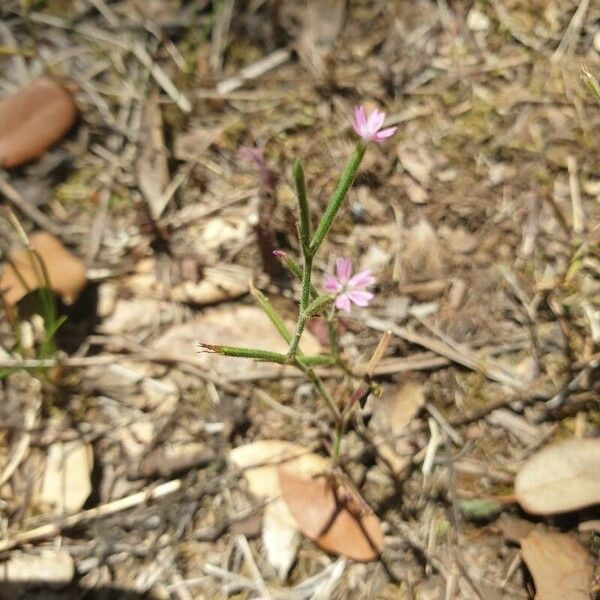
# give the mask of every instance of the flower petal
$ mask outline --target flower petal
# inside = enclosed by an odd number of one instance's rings
[[[351,278],[348,283],[348,287],[354,289],[361,289],[374,284],[376,281],[375,277],[372,276],[370,269],[368,269],[358,273]]]
[[[335,301],[335,305],[338,309],[343,310],[346,312],[350,312],[351,308],[351,302],[348,294],[345,293],[338,296]]]
[[[334,294],[336,294],[342,290],[342,285],[333,275],[329,274],[324,274],[324,287],[327,292]]]
[[[336,272],[338,281],[342,284],[347,283],[350,278],[352,274],[352,262],[351,258],[347,257],[342,257],[337,259],[336,264]]]
[[[387,138],[391,136],[395,133],[398,128],[396,127],[391,127],[378,131],[375,136],[377,142]]]
[[[373,125],[374,127],[373,134],[376,134],[382,126],[385,119],[386,114],[382,111],[375,111],[377,116],[377,118],[373,120]]]
[[[369,114],[367,121],[367,126],[369,133],[374,134],[378,131],[385,117],[385,113],[381,112],[375,109]]]
[[[344,295],[348,297],[349,301],[353,302],[355,304],[360,307],[364,307],[368,305],[373,298],[374,294],[364,291],[351,291]]]
[[[364,106],[360,105],[355,107],[354,112],[354,121],[359,129],[363,129],[366,123],[366,118]]]

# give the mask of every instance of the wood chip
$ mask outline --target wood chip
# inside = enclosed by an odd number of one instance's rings
[[[92,447],[87,443],[76,439],[68,442],[55,442],[49,446],[46,465],[40,492],[36,499],[38,503],[49,505],[58,513],[72,513],[81,509],[92,491],[91,476],[93,461]],[[77,435],[77,431],[72,433]]]

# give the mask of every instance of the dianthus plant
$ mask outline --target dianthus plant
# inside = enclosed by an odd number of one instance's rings
[[[371,391],[369,372],[354,392],[343,403],[335,398],[316,371],[316,367],[326,365],[337,365],[351,375],[340,351],[337,329],[337,318],[339,311],[350,312],[352,305],[363,307],[368,305],[374,294],[366,289],[375,284],[375,279],[368,270],[353,274],[352,259],[342,257],[337,259],[334,273],[325,275],[321,286],[315,284],[313,277],[316,256],[331,228],[349,190],[355,179],[369,143],[382,143],[395,132],[396,127],[382,129],[385,113],[374,110],[367,115],[363,105],[355,108],[352,126],[359,139],[340,177],[338,184],[316,226],[313,231],[302,163],[299,159],[294,163],[292,172],[298,209],[298,238],[302,259],[301,264],[282,250],[274,252],[284,266],[301,282],[297,321],[292,332],[266,297],[256,289],[252,289],[253,296],[288,345],[287,353],[279,353],[263,349],[199,343],[198,351],[294,366],[301,371],[314,385],[331,413],[335,426],[333,453],[337,458],[340,450],[341,439],[353,407],[358,401],[363,402]],[[307,356],[299,349],[300,341],[308,320],[320,315],[326,320],[329,338],[329,353]]]

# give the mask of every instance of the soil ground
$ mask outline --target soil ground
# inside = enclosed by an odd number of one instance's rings
[[[581,64],[600,76],[600,4],[567,0],[415,1],[169,0],[5,0],[0,8],[0,93],[7,96],[43,72],[70,83],[81,115],[67,136],[36,161],[2,173],[2,196],[26,232],[49,228],[87,267],[88,286],[75,303],[57,307],[65,315],[52,368],[7,370],[0,383],[0,464],[15,466],[0,488],[2,558],[68,555],[66,581],[51,589],[53,562],[34,587],[0,583],[0,597],[23,598],[533,598],[534,583],[520,553],[519,539],[533,525],[570,535],[597,564],[600,547],[597,506],[557,516],[535,517],[522,510],[513,495],[514,477],[526,460],[545,445],[565,439],[599,436],[600,254],[600,109],[581,81]],[[263,503],[249,493],[245,477],[227,460],[230,449],[262,439],[288,440],[328,457],[333,429],[320,397],[294,370],[194,353],[197,340],[266,345],[272,342],[256,320],[248,281],[263,291],[287,320],[294,321],[298,287],[271,254],[277,248],[298,257],[291,166],[297,156],[304,160],[312,214],[319,217],[356,142],[348,119],[359,102],[384,109],[398,132],[384,144],[371,146],[337,223],[316,259],[317,285],[339,256],[348,256],[378,277],[374,302],[341,319],[341,344],[345,358],[361,373],[386,329],[393,336],[374,374],[382,394],[370,398],[343,440],[344,470],[383,525],[386,541],[381,560],[362,564],[329,555],[304,538],[288,576],[282,579],[267,558],[261,533]],[[22,305],[16,331],[4,312],[0,317],[4,367],[17,356],[36,361],[36,320]],[[40,496],[40,482],[48,478],[50,456],[63,457],[52,468],[76,507],[71,523]],[[338,368],[319,371],[341,403],[355,386]],[[20,242],[9,217],[1,213],[0,234],[5,252]],[[323,323],[310,323],[308,344],[324,344]],[[67,448],[83,449],[84,458],[66,474]],[[30,539],[18,536],[49,522],[57,527]],[[110,503],[143,492],[128,508]],[[243,148],[260,149],[264,158],[253,162]]]

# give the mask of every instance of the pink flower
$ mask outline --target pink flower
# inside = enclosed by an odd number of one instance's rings
[[[354,117],[352,120],[352,125],[355,132],[367,142],[372,141],[379,143],[394,134],[398,127],[392,127],[381,130],[385,117],[385,113],[374,109],[367,118],[364,106],[356,106],[354,112]]]
[[[339,258],[336,262],[336,276],[327,273],[324,278],[324,286],[327,292],[336,295],[335,306],[339,309],[350,312],[352,302],[360,307],[364,307],[368,305],[374,296],[371,292],[365,291],[365,288],[375,283],[375,278],[371,275],[370,270],[363,270],[352,277],[352,262],[350,258]]]

